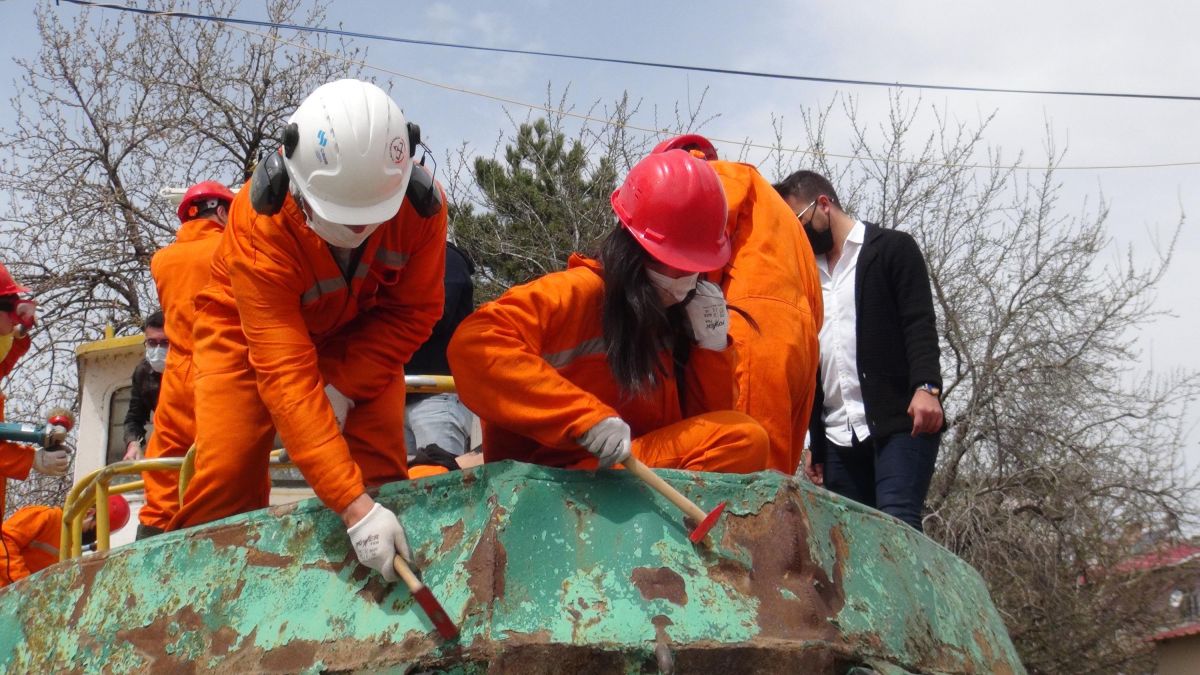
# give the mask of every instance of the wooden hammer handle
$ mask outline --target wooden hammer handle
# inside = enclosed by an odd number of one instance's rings
[[[631,456],[623,462],[625,468],[669,500],[688,516],[694,520],[697,526],[706,518],[706,513],[686,497],[671,486],[635,457]]]
[[[416,576],[402,556],[396,555],[393,559],[393,566],[398,575],[401,577],[411,591],[414,593],[425,586]]]

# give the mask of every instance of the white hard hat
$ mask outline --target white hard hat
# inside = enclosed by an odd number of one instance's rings
[[[373,83],[352,79],[343,79],[321,85],[304,100],[288,122],[296,124],[298,140],[294,151],[284,158],[293,190],[299,193],[308,208],[319,220],[345,226],[378,225],[392,218],[398,211],[404,198],[413,165],[408,128],[403,112],[387,93]]]

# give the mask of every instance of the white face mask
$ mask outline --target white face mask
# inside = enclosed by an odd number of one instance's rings
[[[647,267],[645,270],[652,285],[656,287],[660,300],[665,307],[669,307],[684,301],[690,292],[696,288],[699,274],[694,273],[678,278],[670,277],[657,272]]]
[[[315,233],[331,246],[350,249],[356,248],[364,242],[382,223],[364,226],[361,232],[356,232],[346,225],[331,222],[320,217],[304,199],[302,195],[294,191],[293,196],[305,216],[307,224]]]
[[[156,372],[160,373],[164,371],[168,347],[164,346],[157,346],[155,347],[148,347],[145,352],[145,359]]]

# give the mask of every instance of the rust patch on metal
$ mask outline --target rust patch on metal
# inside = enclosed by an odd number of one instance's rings
[[[82,587],[82,592],[75,605],[71,616],[66,625],[72,626],[77,625],[79,619],[89,601],[95,579],[106,560],[108,553],[83,558],[78,564],[79,570],[79,575],[76,587]]]
[[[688,598],[684,580],[680,574],[666,567],[653,568],[645,567],[639,567],[632,570],[632,581],[641,593],[644,599],[649,600],[660,598],[677,605],[683,606],[687,604]]]
[[[774,501],[766,503],[756,514],[727,517],[722,545],[733,550],[740,548],[749,553],[751,564],[749,568],[738,562],[722,557],[710,571],[710,575],[757,599],[759,603],[756,620],[762,637],[795,640],[835,640],[840,633],[831,621],[844,605],[840,566],[848,553],[846,541],[839,531],[833,535],[838,561],[835,565],[835,580],[831,580],[811,555],[808,544],[810,526],[804,511],[798,504],[799,490],[780,490]]]
[[[223,626],[212,633],[211,641],[211,652],[216,655],[223,655],[228,654],[233,644],[237,641],[238,635],[236,631],[227,626]]]
[[[662,643],[669,642],[670,637],[666,630],[668,626],[674,625],[673,621],[668,617],[660,614],[652,618],[651,623],[655,628],[656,638],[656,642]]]
[[[626,672],[626,660],[620,652],[605,650],[601,648],[555,644],[530,644],[502,650],[488,661],[488,673],[519,673],[523,675],[558,675],[562,673],[571,673],[581,675],[607,675],[613,673]]]
[[[676,673],[723,675],[730,673],[845,673],[851,665],[856,665],[856,660],[846,657],[835,647],[818,643],[806,645],[799,648],[795,645],[759,644],[743,645],[716,645],[711,648],[693,645],[673,649],[674,667]]]
[[[287,649],[277,649],[263,654],[259,662],[262,669],[279,672],[301,672],[312,667],[316,663],[317,645],[311,642],[295,641],[287,645]]]
[[[493,600],[504,598],[507,561],[507,552],[498,537],[498,522],[508,512],[503,508],[495,505],[494,500],[492,513],[472,553],[465,563],[465,567],[470,598],[467,603],[469,607],[480,608],[487,607]]]
[[[246,548],[246,559],[247,563],[255,566],[278,568],[287,568],[293,566],[295,562],[294,558],[264,551],[256,547],[251,546]]]
[[[997,658],[993,648],[993,643],[981,631],[977,629],[972,634],[973,639],[980,650],[985,660],[992,672],[998,675],[1015,675],[1011,666],[1006,660]]]
[[[442,543],[436,551],[440,554],[444,554],[459,544],[462,539],[464,532],[464,523],[460,520],[453,525],[441,528]]]
[[[503,631],[505,636],[504,643],[514,645],[537,644],[549,643],[552,639],[552,632],[548,629],[544,629],[526,633],[507,629]]]

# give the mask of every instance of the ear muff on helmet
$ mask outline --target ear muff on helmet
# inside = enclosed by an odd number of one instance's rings
[[[284,154],[290,158],[299,141],[299,131],[296,123],[291,123],[284,130],[282,137],[282,146],[279,151],[273,152],[259,162],[254,171],[251,184],[251,204],[258,213],[269,216],[278,213],[284,204],[289,188],[289,178],[284,162]]]
[[[281,210],[289,190],[289,178],[284,162],[284,156],[291,157],[299,140],[299,128],[294,122],[284,129],[281,150],[271,153],[260,161],[253,172],[251,187],[251,203],[255,211],[263,215],[275,215]],[[442,205],[440,194],[429,171],[414,171],[406,192],[406,198],[410,200],[420,216],[427,219],[439,212]],[[420,127],[415,123],[407,122],[410,157],[415,155],[415,150],[421,143]]]
[[[422,143],[421,139],[420,126],[411,121],[406,123],[408,132],[409,148],[409,156],[414,158],[416,149]]]
[[[422,218],[430,218],[437,214],[442,208],[441,194],[432,173],[425,168],[423,163],[414,166],[409,184],[406,191],[406,198]]]

